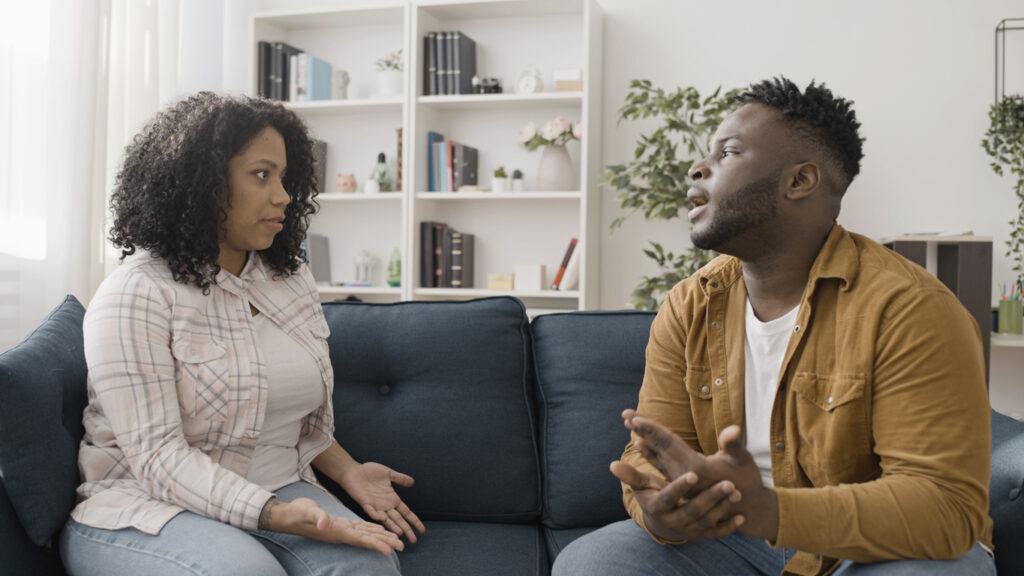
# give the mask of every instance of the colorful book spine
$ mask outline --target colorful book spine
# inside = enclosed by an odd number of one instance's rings
[[[569,262],[577,244],[578,240],[577,238],[573,237],[570,241],[569,245],[564,255],[560,266],[559,267],[551,287],[554,290],[559,290],[564,275],[568,266]]]

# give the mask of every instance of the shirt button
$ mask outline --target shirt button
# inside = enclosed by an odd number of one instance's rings
[[[711,324],[713,328],[719,328],[720,324],[718,321],[713,321]]]
[[[702,386],[700,390],[701,394],[702,394],[706,395],[710,393],[710,389],[709,387],[705,385],[706,386]]]
[[[723,380],[721,378],[717,378],[713,381],[716,386],[720,386],[723,384]]]
[[[795,334],[796,333],[799,333],[801,328],[799,325],[796,325],[794,329]]]
[[[391,390],[390,386],[386,384],[382,384],[378,389],[380,394],[383,395],[387,395],[389,394]]]
[[[785,443],[780,441],[775,444],[776,451],[783,452],[785,451]]]
[[[719,285],[718,284],[717,282],[712,282],[711,285],[712,288],[716,288],[717,289]]]
[[[826,404],[831,405],[833,401],[833,397],[831,396],[829,396],[826,401]]]

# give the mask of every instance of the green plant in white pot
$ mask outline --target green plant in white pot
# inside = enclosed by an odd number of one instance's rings
[[[617,190],[621,207],[629,211],[626,215],[615,219],[610,226],[613,232],[632,214],[641,210],[646,220],[670,220],[679,218],[681,209],[689,210],[693,207],[685,195],[691,184],[688,172],[693,163],[707,154],[709,140],[725,116],[740,106],[734,97],[742,91],[735,89],[721,95],[721,89],[702,99],[698,90],[692,87],[678,88],[670,92],[654,87],[649,80],[632,80],[625,101],[618,114],[618,121],[654,118],[659,121],[657,128],[649,134],[641,134],[634,149],[633,159],[625,163],[607,166],[601,180]],[[649,241],[650,247],[643,252],[657,264],[660,274],[644,277],[631,293],[630,303],[635,309],[656,310],[670,288],[708,262],[712,256],[710,252],[691,246],[684,252],[677,254],[665,251],[661,243]]]
[[[983,148],[993,159],[991,166],[996,173],[1002,175],[1005,166],[1016,178],[1014,189],[1018,205],[1018,209],[1014,219],[1010,221],[1011,233],[1008,240],[1006,256],[1013,259],[1013,269],[1017,274],[1016,283],[1019,292],[1024,286],[1024,95],[1011,95],[1004,97],[990,108],[989,116],[991,124],[986,136],[982,141]]]

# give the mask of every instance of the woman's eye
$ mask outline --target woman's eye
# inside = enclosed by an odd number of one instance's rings
[[[267,170],[259,170],[255,172],[256,177],[260,179],[261,180],[266,181],[269,175],[269,171]]]

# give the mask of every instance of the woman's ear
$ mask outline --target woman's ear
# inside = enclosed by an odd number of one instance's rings
[[[786,193],[787,199],[802,199],[814,193],[818,188],[821,175],[818,167],[815,163],[809,162],[805,162],[793,166],[790,173],[790,178],[789,187]]]

